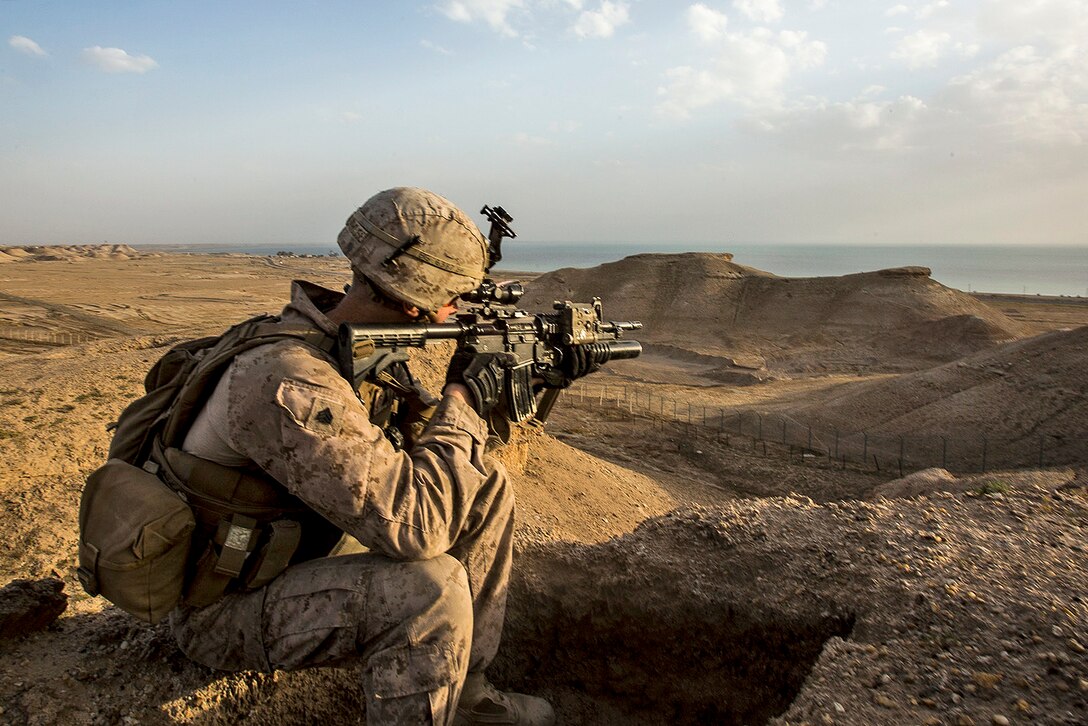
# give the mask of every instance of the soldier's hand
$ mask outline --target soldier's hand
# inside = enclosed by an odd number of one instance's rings
[[[472,407],[482,416],[489,412],[500,401],[504,390],[505,372],[510,363],[508,353],[474,353],[465,349],[458,349],[451,359],[446,377],[447,387],[459,384],[467,388],[470,395]]]

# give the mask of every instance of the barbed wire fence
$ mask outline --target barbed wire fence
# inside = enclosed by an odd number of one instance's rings
[[[1064,434],[1041,432],[1012,439],[999,438],[982,432],[965,432],[961,435],[893,434],[849,431],[811,425],[782,414],[741,411],[665,396],[632,384],[613,384],[579,381],[565,393],[583,403],[592,401],[598,406],[608,405],[627,415],[647,417],[653,425],[659,422],[683,424],[691,431],[730,441],[734,437],[763,444],[763,453],[770,455],[777,453],[797,461],[901,475],[923,468],[938,467],[960,473],[974,473],[1002,469],[1037,467],[1066,463],[1060,453]],[[58,332],[15,326],[0,326],[0,340],[55,346],[73,345],[99,340],[99,336],[78,332]]]
[[[66,332],[39,330],[30,328],[13,326],[0,326],[0,339],[29,343],[58,346],[79,344],[99,339],[99,337],[90,334],[78,332]]]
[[[1062,463],[1059,448],[1064,436],[1042,433],[1012,439],[997,437],[981,432],[965,432],[958,436],[935,434],[890,434],[812,426],[782,414],[741,411],[665,396],[632,384],[608,384],[578,382],[565,393],[579,402],[611,407],[628,416],[647,418],[652,426],[659,422],[683,425],[691,431],[729,442],[734,438],[746,440],[753,446],[761,442],[764,454],[784,456],[801,463],[818,463],[829,467],[852,468],[900,476],[921,469],[938,467],[959,473],[978,473],[996,470],[1048,466]]]

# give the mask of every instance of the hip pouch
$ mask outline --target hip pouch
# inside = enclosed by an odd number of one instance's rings
[[[85,590],[92,595],[101,595],[123,610],[149,623],[159,622],[176,606],[181,597],[195,520],[190,505],[153,474],[118,459],[111,459],[90,475],[82,494],[79,518],[80,529],[78,577]]]
[[[231,592],[252,590],[265,586],[293,563],[328,554],[342,533],[291,495],[277,482],[263,475],[223,466],[174,448],[165,448],[159,458],[163,465],[160,473],[169,485],[181,492],[191,507],[196,520],[182,600],[189,607],[206,607]]]

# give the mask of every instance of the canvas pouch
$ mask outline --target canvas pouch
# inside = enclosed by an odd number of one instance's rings
[[[152,624],[161,620],[180,602],[195,519],[189,504],[155,475],[119,459],[111,459],[89,476],[82,495],[79,519],[80,531],[78,576],[85,590],[92,595],[100,594],[128,613]]]

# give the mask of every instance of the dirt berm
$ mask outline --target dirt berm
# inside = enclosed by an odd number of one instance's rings
[[[1043,439],[1048,462],[1088,461],[1088,440],[1082,434],[1088,427],[1088,325],[1072,330],[1057,331],[1013,342],[938,367],[891,378],[853,383],[832,390],[819,400],[790,408],[791,414],[817,427],[881,434],[943,436],[961,438],[973,431],[1003,442],[1001,446],[1033,451]]]
[[[685,352],[730,359],[744,367],[767,368],[774,372],[801,373],[854,370],[899,372],[931,366],[1028,334],[1024,325],[960,291],[946,287],[931,279],[929,268],[908,267],[827,278],[785,278],[732,262],[732,254],[685,253],[681,254],[640,254],[588,269],[563,268],[540,276],[527,284],[526,302],[532,309],[548,309],[555,300],[587,301],[595,295],[605,299],[605,317],[612,320],[641,320],[646,326],[638,338],[664,352]]]

